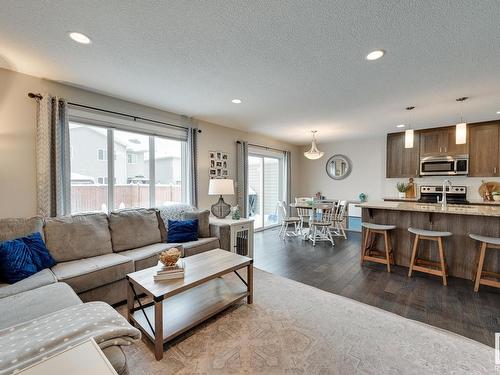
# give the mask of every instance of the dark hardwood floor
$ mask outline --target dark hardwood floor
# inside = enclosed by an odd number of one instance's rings
[[[478,293],[474,293],[472,281],[449,277],[449,286],[445,287],[441,284],[441,279],[416,272],[411,279],[407,277],[408,268],[395,266],[392,273],[387,273],[384,265],[366,263],[362,268],[359,263],[360,233],[349,233],[348,240],[336,238],[334,248],[325,243],[320,243],[313,247],[311,243],[297,238],[288,238],[283,241],[278,238],[278,231],[274,229],[255,233],[255,242],[254,267],[291,279],[389,311],[408,318],[422,322],[460,334],[490,346],[494,346],[494,332],[500,332],[500,293],[498,289],[482,286]]]

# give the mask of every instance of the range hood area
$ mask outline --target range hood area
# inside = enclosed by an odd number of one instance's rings
[[[456,126],[449,126],[418,130],[413,131],[413,147],[405,147],[405,132],[389,133],[387,137],[386,168],[386,178],[401,178],[431,176],[458,176],[481,177],[500,177],[500,120],[495,120],[478,123],[470,123],[466,125],[466,142],[462,144],[456,144]]]

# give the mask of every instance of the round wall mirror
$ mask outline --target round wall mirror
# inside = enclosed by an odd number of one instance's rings
[[[346,155],[336,154],[329,158],[326,164],[326,171],[329,177],[336,180],[340,180],[346,178],[351,172],[352,168],[352,164],[350,160]]]

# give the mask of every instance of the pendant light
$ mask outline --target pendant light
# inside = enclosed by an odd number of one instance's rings
[[[460,123],[456,123],[456,144],[466,144],[467,142],[467,123],[463,121],[463,102],[469,98],[467,97],[460,97],[462,98],[457,98],[456,101],[460,103],[461,108],[461,112]]]
[[[413,106],[405,107],[409,114],[408,127],[410,128],[405,131],[405,148],[413,148],[414,146],[414,131],[411,127],[411,118],[410,111],[414,109],[416,107]]]
[[[324,152],[318,150],[316,143],[315,134],[318,131],[314,130],[312,132],[312,137],[311,148],[306,152],[304,152],[304,156],[309,159],[313,160],[320,159],[324,154]]]

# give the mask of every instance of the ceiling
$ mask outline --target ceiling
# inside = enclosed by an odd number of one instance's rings
[[[495,0],[348,1],[239,1],[235,0],[185,1],[78,0],[58,1],[3,0],[0,15],[0,66],[25,73],[71,84],[159,108],[231,127],[265,134],[291,143],[304,144],[310,139],[309,130],[317,129],[319,142],[380,134],[396,130],[395,125],[409,121],[405,106],[413,105],[412,126],[418,128],[450,124],[459,120],[460,108],[454,98],[469,96],[463,107],[465,120],[472,122],[499,118],[500,104],[500,2]],[[79,31],[89,36],[94,43],[80,46],[67,37],[68,31]],[[388,51],[382,59],[370,62],[364,59],[367,53],[378,48]],[[230,103],[232,98],[241,98],[244,102],[238,105]]]

